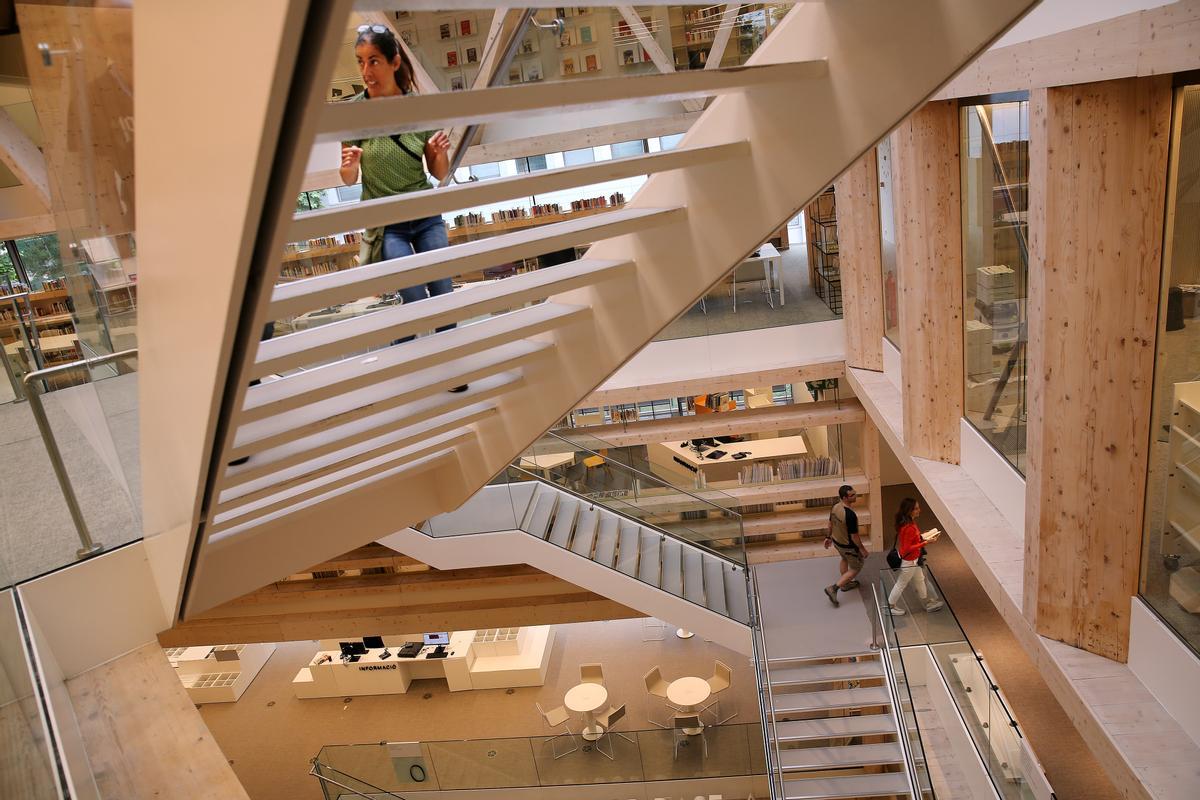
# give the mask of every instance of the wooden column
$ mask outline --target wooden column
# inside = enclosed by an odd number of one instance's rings
[[[848,366],[879,371],[883,370],[882,339],[884,335],[879,214],[879,191],[875,148],[872,148],[835,181],[838,212],[838,231],[843,308],[846,336],[846,361]]]
[[[1127,659],[1131,597],[1137,591],[1152,401],[1155,339],[1159,297],[1164,204],[1172,94],[1170,75],[1035,90],[1031,99],[1030,204],[1029,388],[1024,611],[1040,634],[1119,661]]]
[[[882,551],[887,527],[883,514],[880,457],[880,438],[878,429],[868,414],[862,423],[861,434],[861,455],[863,471],[869,483],[867,507],[870,515],[870,550]]]
[[[959,463],[959,426],[963,411],[963,282],[959,158],[959,120],[957,104],[951,101],[927,103],[899,126],[892,138],[894,201],[897,229],[898,298],[903,382],[904,436],[907,447],[915,456],[951,463]]]

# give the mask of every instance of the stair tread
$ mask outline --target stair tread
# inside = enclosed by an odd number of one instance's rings
[[[775,714],[803,712],[864,706],[890,705],[890,697],[886,687],[860,687],[860,688],[810,692],[775,693],[773,706]]]
[[[781,742],[799,741],[854,736],[896,734],[896,720],[892,714],[885,713],[776,722],[774,726],[776,738]]]
[[[451,245],[443,248],[363,265],[354,269],[324,274],[274,286],[269,312],[273,318],[281,318],[330,305],[444,278],[575,245],[583,244],[682,219],[685,213],[682,208],[627,207]],[[498,287],[518,277],[534,276],[528,279],[552,280],[559,267],[529,273],[442,297],[464,296],[459,302],[470,302],[466,295]],[[289,335],[295,337],[305,332],[306,347],[329,337],[321,331],[338,326],[366,327],[372,323],[356,318]],[[298,346],[273,339],[260,344],[259,359],[276,358]],[[615,268],[621,263],[585,259],[571,264],[588,264],[590,269]],[[437,298],[429,298],[407,311],[414,314]]]
[[[343,393],[389,377],[411,373],[437,363],[534,335],[565,324],[572,319],[591,314],[590,309],[582,306],[545,302],[536,305],[494,315],[478,322],[441,332],[437,337],[423,337],[401,344],[372,351],[368,356],[358,355],[292,374],[248,388],[242,410],[243,420],[254,419],[306,404],[324,394]]]
[[[640,529],[640,548],[638,572],[639,579],[654,586],[660,586],[660,580],[662,560],[661,549],[662,538],[660,534],[655,533],[647,529]]]
[[[812,770],[869,765],[902,763],[904,758],[901,746],[897,741],[888,743],[866,744],[835,747],[798,748],[784,749],[780,751],[780,764],[784,770]]]
[[[702,606],[706,606],[704,579],[704,555],[694,547],[688,546],[683,549],[683,586],[685,599]]]
[[[635,524],[626,520],[620,520],[619,525],[618,549],[616,565],[619,571],[632,577],[636,577],[638,573],[638,568],[640,544],[640,528]]]
[[[619,518],[611,514],[603,514],[599,522],[593,559],[604,566],[613,568],[618,544]]]
[[[884,677],[884,670],[881,662],[876,659],[854,662],[807,664],[770,669],[771,684],[776,687],[809,683],[819,683],[846,680],[859,680]]]
[[[829,74],[825,60],[747,66],[731,69],[696,70],[631,77],[596,78],[572,82],[570,93],[564,98],[560,86],[551,81],[455,92],[416,94],[401,99],[381,98],[372,103],[332,103],[321,109],[316,136],[319,142],[369,138],[403,131],[448,128],[463,124],[483,124],[500,119],[526,116],[531,112],[560,112],[566,108],[629,103],[641,99],[676,100],[742,91],[748,87],[813,79]]]
[[[789,778],[784,781],[784,797],[788,800],[840,800],[849,798],[872,797],[895,795],[909,796],[908,782],[905,774],[897,772],[876,774],[805,778]]]
[[[564,496],[559,499],[556,510],[554,521],[546,541],[564,548],[568,547],[580,504],[574,497]]]
[[[508,369],[552,348],[549,342],[515,341],[491,349],[455,359],[337,396],[331,397],[239,426],[235,436],[236,445],[259,441],[290,432],[307,433],[324,425],[347,422],[352,415],[365,416],[405,402],[403,398],[417,399],[464,382],[466,377],[492,374]]]
[[[301,241],[361,228],[381,227],[401,220],[418,219],[515,198],[569,189],[596,183],[691,167],[739,156],[749,152],[748,144],[744,141],[680,148],[596,162],[442,187],[296,213],[287,241]]]
[[[580,512],[571,544],[571,551],[591,559],[599,516],[596,508],[588,508]]]
[[[556,497],[552,492],[538,491],[528,518],[523,527],[527,532],[540,538],[546,538],[547,530],[554,511]]]
[[[619,276],[634,274],[632,261],[583,259],[544,269],[529,271],[489,283],[471,285],[415,303],[388,306],[354,317],[289,333],[260,343],[256,356],[255,373],[262,375],[389,343],[398,339],[469,319],[513,310],[530,303]],[[285,318],[362,296],[357,285],[350,284],[343,289],[314,291],[311,295],[301,295],[269,310],[273,318]],[[401,286],[408,284],[407,272],[399,271],[395,278]],[[352,275],[358,270],[347,270],[333,275]],[[413,256],[393,260],[401,262]]]
[[[684,588],[682,571],[683,565],[682,555],[683,557],[682,547],[679,542],[669,538],[664,538],[661,545],[662,569],[661,588],[674,595],[682,597],[684,592]]]
[[[703,582],[707,607],[717,613],[728,616],[729,612],[725,591],[723,563],[721,560],[709,555],[703,555]]]

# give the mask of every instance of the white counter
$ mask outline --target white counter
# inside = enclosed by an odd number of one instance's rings
[[[396,654],[406,641],[421,641],[421,635],[384,637],[384,643],[391,654],[387,659],[380,658],[382,650],[369,650],[355,662],[343,663],[335,640],[320,642],[321,649],[293,680],[294,691],[299,698],[334,697],[406,693],[413,679],[445,679],[450,691],[544,685],[554,633],[550,626],[520,628],[510,646],[501,651],[492,646],[476,646],[477,632],[473,630],[451,633],[446,658],[428,658],[435,648],[427,645],[416,658],[401,658]],[[491,645],[482,641],[478,645]]]

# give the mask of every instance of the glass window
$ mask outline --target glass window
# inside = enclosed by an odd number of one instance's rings
[[[471,177],[475,179],[480,180],[495,178],[500,176],[500,165],[497,163],[489,163],[487,164],[480,164],[471,166],[470,171]]]
[[[563,153],[564,159],[564,165],[571,166],[595,162],[595,157],[592,147],[574,150],[566,151]]]
[[[1194,651],[1200,652],[1200,365],[1200,200],[1194,188],[1200,183],[1200,84],[1180,88],[1176,93],[1165,236],[1163,249],[1164,273],[1155,374],[1154,413],[1147,491],[1140,594]]]
[[[899,348],[898,291],[896,260],[896,228],[894,214],[892,168],[890,138],[884,138],[877,147],[877,162],[879,189],[880,235],[881,243],[881,261],[883,277],[883,295],[885,336],[895,346]]]
[[[336,187],[336,192],[339,203],[352,202],[358,202],[361,198],[363,189],[361,183],[350,184]]]
[[[683,137],[683,134],[675,134],[660,137],[660,146],[662,150],[671,150],[678,146]]]
[[[516,168],[518,173],[525,173],[547,169],[547,160],[545,155],[536,155],[534,156],[524,157],[516,159]]]
[[[1028,262],[1027,225],[1028,195],[1028,99],[994,103],[964,103],[960,109],[962,217],[964,280],[964,393],[966,418],[1023,475],[1026,469],[1026,309]]]
[[[636,140],[613,144],[611,147],[612,158],[619,158],[640,155],[646,153],[646,144],[645,140]]]

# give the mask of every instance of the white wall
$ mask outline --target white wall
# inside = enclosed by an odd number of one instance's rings
[[[1007,460],[966,419],[960,419],[961,465],[1016,532],[1023,536],[1025,528],[1025,507],[1026,481]]]
[[[1200,745],[1200,677],[1200,659],[1137,596],[1132,599],[1131,622],[1131,633],[1128,664],[1131,670],[1184,730],[1193,741]]]
[[[889,486],[913,483],[912,480],[885,438],[880,435],[879,439],[880,463],[880,473],[881,485]]]
[[[903,391],[902,371],[901,364],[901,359],[899,351],[888,339],[884,338],[882,342],[884,369],[884,374],[896,389]]]
[[[991,49],[1002,47],[1046,36],[1143,10],[1173,4],[1162,0],[1055,0],[1043,0],[1040,4],[996,42]]]

